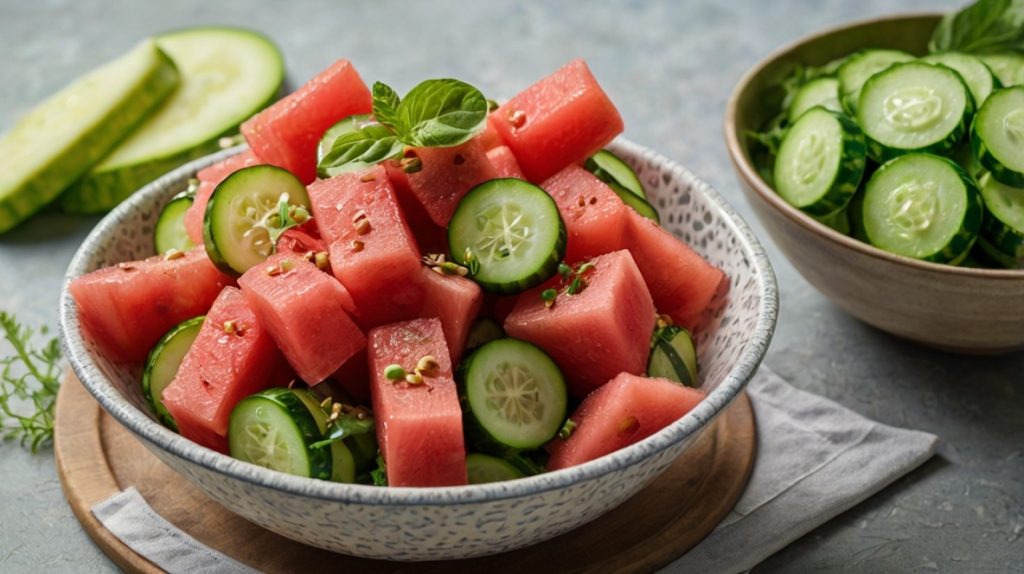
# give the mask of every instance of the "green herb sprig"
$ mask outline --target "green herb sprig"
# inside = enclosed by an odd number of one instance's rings
[[[387,467],[381,452],[378,450],[376,461],[377,467],[369,472],[372,483],[375,486],[388,486],[387,473]]]
[[[326,399],[320,406],[328,417],[327,425],[322,440],[312,443],[311,448],[322,448],[355,435],[372,433],[375,429],[375,420],[369,410],[363,407],[346,405]]]
[[[37,331],[22,325],[9,313],[0,311],[0,330],[13,351],[12,355],[0,359],[0,435],[4,440],[15,439],[35,453],[41,447],[52,443],[54,427],[54,409],[59,388],[60,364],[62,355],[56,338],[51,338],[40,348],[33,347],[33,341]],[[46,335],[48,330],[44,327],[38,330],[39,335]]]
[[[1016,51],[1024,51],[1024,0],[979,0],[959,11],[947,14],[934,31],[928,46],[930,52],[955,51],[969,53],[980,54]]]

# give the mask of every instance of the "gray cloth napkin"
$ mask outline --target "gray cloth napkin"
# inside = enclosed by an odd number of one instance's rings
[[[735,573],[745,571],[807,533],[875,493],[927,460],[933,454],[937,438],[931,434],[891,427],[871,421],[828,400],[794,388],[765,366],[748,386],[758,427],[758,454],[749,485],[731,513],[703,542],[663,570],[667,572]],[[106,528],[132,549],[172,574],[202,572],[250,573],[252,569],[196,541],[156,514],[133,487],[93,506],[92,512]]]

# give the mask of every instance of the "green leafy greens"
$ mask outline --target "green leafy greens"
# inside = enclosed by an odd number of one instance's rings
[[[5,439],[16,439],[35,452],[42,446],[52,442],[54,427],[54,410],[59,384],[61,353],[56,338],[51,338],[40,348],[35,348],[32,343],[36,331],[22,325],[10,314],[0,311],[0,328],[5,338],[14,351],[13,355],[0,359],[0,435]],[[41,328],[38,334],[47,335],[46,328]]]
[[[980,0],[960,11],[947,14],[942,20],[934,32],[928,47],[931,52],[955,51],[978,54],[987,54],[1014,51],[1024,51],[1024,0]]]
[[[375,431],[375,420],[368,410],[362,407],[355,407],[338,403],[327,402],[331,407],[321,406],[328,417],[327,426],[322,440],[316,442],[311,445],[312,448],[322,448],[355,435],[371,433]]]
[[[404,145],[388,126],[375,122],[367,114],[347,118],[331,129],[335,131],[335,138],[330,145],[330,150],[320,161],[318,167],[318,175],[323,178],[329,178],[346,172],[360,170],[400,154]]]

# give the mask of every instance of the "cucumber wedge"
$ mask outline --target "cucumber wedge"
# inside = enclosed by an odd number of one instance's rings
[[[840,82],[840,99],[844,108],[851,117],[856,117],[857,109],[861,90],[867,80],[877,73],[896,63],[912,61],[914,57],[907,53],[896,50],[865,50],[847,58],[837,71],[837,76]]]
[[[970,91],[976,107],[980,107],[991,93],[996,89],[1000,87],[1000,83],[990,69],[980,59],[968,54],[953,52],[929,54],[920,60],[927,63],[943,65],[950,68],[959,73]]]
[[[36,107],[0,139],[0,234],[11,229],[50,202],[103,157],[165,99],[177,87],[179,75],[171,59],[161,51],[153,41],[145,41],[127,54],[89,73]]]
[[[992,176],[999,181],[1013,187],[1024,188],[1024,85],[995,91],[978,112],[971,129],[971,144],[975,155],[983,167],[991,172]]]
[[[1024,54],[1013,52],[1008,53],[979,55],[978,56],[992,71],[994,75],[998,78],[1003,87],[1008,87],[1018,85],[1024,85]]]
[[[642,197],[636,194],[625,187],[614,182],[606,183],[625,204],[644,217],[650,219],[660,225],[660,216],[655,207]]]
[[[272,388],[247,397],[238,403],[232,411],[229,422],[228,439],[231,457],[277,471],[300,476],[329,480],[332,475],[332,459],[327,448],[311,447],[321,436],[315,419],[300,398],[287,388]]]
[[[184,220],[186,213],[193,203],[193,197],[185,193],[177,195],[165,205],[160,214],[154,227],[154,246],[156,254],[165,254],[172,249],[184,252],[191,250],[195,246],[185,229]]]
[[[162,402],[162,393],[174,379],[181,363],[201,329],[206,316],[200,316],[182,322],[166,333],[154,347],[147,358],[141,383],[144,395],[155,413],[163,424],[174,431],[178,430],[177,424]]]
[[[275,45],[260,33],[238,28],[203,27],[187,29],[156,37],[157,44],[176,64],[181,76],[180,86],[164,104],[109,155],[61,197],[61,208],[69,213],[97,213],[107,211],[151,180],[190,160],[218,150],[221,136],[236,132],[240,123],[273,101],[281,88],[284,77],[283,57]]]
[[[480,484],[512,480],[525,477],[524,473],[511,463],[501,458],[489,455],[477,453],[468,454],[466,461],[469,484]]]
[[[979,184],[986,209],[983,220],[981,234],[998,251],[1019,260],[1024,260],[1024,189],[1013,188],[1000,183],[989,173],[982,177]]]
[[[641,181],[629,165],[615,154],[607,150],[601,150],[586,160],[584,167],[604,182],[617,184],[647,201],[647,196]]]
[[[795,94],[787,111],[787,117],[790,123],[794,122],[809,109],[819,106],[831,111],[838,112],[844,111],[839,98],[839,80],[834,77],[819,77],[801,86]]]
[[[335,482],[354,483],[356,474],[356,462],[352,452],[348,446],[348,440],[344,439],[330,444],[332,459],[332,471],[330,480]],[[320,403],[309,389],[293,389],[292,391],[305,405],[314,419],[321,435],[325,433],[327,429],[328,416],[320,405]]]
[[[647,368],[647,375],[651,377],[664,378],[695,388],[699,387],[698,378],[698,368],[696,350],[689,332],[685,329],[674,326],[667,326],[656,330],[651,340],[651,351]]]

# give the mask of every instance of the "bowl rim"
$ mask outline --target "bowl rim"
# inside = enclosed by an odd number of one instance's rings
[[[945,12],[921,11],[887,15],[853,21],[830,27],[789,42],[774,50],[746,72],[736,84],[727,102],[724,124],[726,144],[732,164],[756,195],[795,224],[836,244],[872,258],[926,272],[951,274],[974,278],[1019,281],[1024,279],[1024,269],[987,269],[955,266],[924,261],[888,252],[830,228],[783,200],[761,176],[743,147],[737,121],[740,98],[749,88],[754,78],[760,75],[765,69],[803,45],[851,29],[889,21],[912,20],[943,17]]]
[[[750,258],[752,273],[760,285],[758,316],[753,336],[718,386],[691,412],[645,440],[581,465],[512,481],[475,485],[436,487],[380,487],[332,482],[290,475],[241,461],[199,445],[169,430],[132,405],[101,372],[85,346],[74,302],[67,288],[71,280],[85,271],[85,264],[98,245],[151,196],[167,193],[166,188],[193,176],[197,170],[245,150],[245,144],[197,159],[168,173],[139,190],[100,221],[77,250],[66,272],[61,292],[59,334],[63,350],[77,376],[105,410],[152,449],[159,448],[180,459],[233,479],[296,496],[355,505],[380,506],[438,506],[466,503],[483,503],[529,496],[564,488],[624,469],[655,455],[694,435],[728,406],[755,374],[765,355],[776,326],[778,307],[778,290],[775,275],[765,251],[745,221],[711,186],[680,165],[656,152],[619,137],[613,144],[613,149],[659,164],[677,179],[686,182],[694,192],[703,194],[724,214],[723,221],[737,239],[743,256]]]

